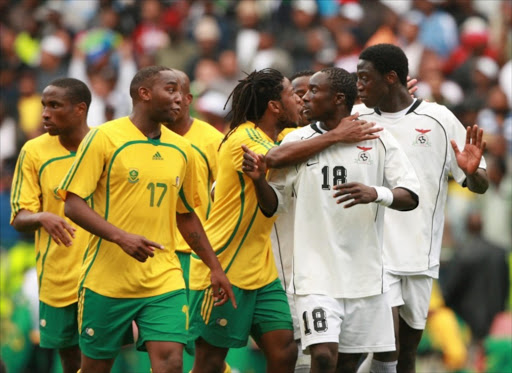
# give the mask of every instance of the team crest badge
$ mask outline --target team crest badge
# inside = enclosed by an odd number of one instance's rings
[[[133,168],[129,170],[128,175],[128,181],[131,183],[135,183],[139,181],[139,174],[138,169]]]
[[[430,129],[415,129],[415,130],[420,133],[416,136],[415,142],[412,144],[416,146],[426,147],[430,147],[431,145],[429,137],[428,138],[427,133],[431,131]]]
[[[373,147],[369,147],[357,146],[358,149],[362,151],[358,154],[356,161],[355,159],[356,163],[361,164],[371,165],[373,162],[371,158],[371,156],[369,152],[372,148]]]

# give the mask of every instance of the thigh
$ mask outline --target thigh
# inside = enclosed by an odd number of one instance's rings
[[[78,325],[77,318],[78,302],[64,307],[53,307],[45,303],[40,301],[39,306],[40,338],[40,346],[44,348],[61,349],[67,348],[78,345]]]
[[[256,341],[259,341],[262,335],[269,332],[283,330],[290,331],[293,340],[293,324],[287,296],[282,287],[280,280],[276,280],[260,289],[256,290],[256,296],[251,330],[251,334]]]
[[[300,321],[301,343],[304,350],[310,345],[322,343],[338,343],[339,341],[342,321],[344,313],[343,308],[343,302],[333,298],[323,295],[294,295],[295,303]]]
[[[132,322],[135,318],[137,313],[142,305],[140,300],[112,298],[103,296],[85,288],[80,292],[79,299],[78,321],[80,334],[79,339],[80,348],[83,354],[92,359],[113,359],[118,353],[122,345],[133,341],[132,328]]]
[[[423,330],[425,328],[428,312],[432,290],[433,279],[431,277],[423,275],[416,276],[404,276],[402,280],[402,297],[404,300],[404,305],[400,307],[400,317],[413,329]]]
[[[213,296],[211,287],[200,291],[190,290],[190,301],[191,309],[189,339],[194,341],[201,337],[204,341],[213,346],[221,348],[238,348],[246,346],[250,332],[254,311],[256,296],[256,290],[243,290],[233,285],[233,290],[238,307],[234,309],[230,301],[220,306],[214,306]]]
[[[135,321],[139,330],[139,338],[137,341],[137,349],[141,351],[147,351],[146,342],[174,342],[186,345],[188,338],[189,309],[185,290],[181,289],[161,295],[147,298],[144,298],[144,303],[137,315]]]
[[[348,354],[368,352],[382,352],[395,350],[395,342],[392,311],[386,293],[369,297],[350,299],[344,299],[345,303],[345,313],[343,322],[341,326],[339,352]]]

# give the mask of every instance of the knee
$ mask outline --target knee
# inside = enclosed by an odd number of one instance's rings
[[[275,350],[271,352],[272,358],[275,362],[278,362],[287,366],[294,366],[297,360],[298,352],[298,348],[296,342],[291,338],[290,342],[280,348]]]
[[[336,367],[338,352],[332,349],[331,349],[324,345],[315,345],[315,347],[311,346],[310,348],[311,352],[311,364],[321,371],[326,371],[334,369]]]
[[[183,363],[182,354],[175,351],[164,351],[158,355],[153,363],[151,363],[153,373],[167,373],[182,372],[182,367]]]

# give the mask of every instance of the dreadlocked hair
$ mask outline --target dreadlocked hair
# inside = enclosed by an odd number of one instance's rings
[[[262,117],[267,107],[269,101],[276,100],[280,100],[283,89],[283,82],[284,78],[283,74],[277,70],[270,68],[266,68],[258,71],[254,71],[245,78],[240,81],[231,93],[226,104],[232,99],[232,107],[228,115],[232,117],[229,131],[220,145],[219,148],[237,128],[238,126],[247,121],[256,122]]]

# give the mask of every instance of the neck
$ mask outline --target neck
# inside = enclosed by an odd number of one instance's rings
[[[340,123],[342,119],[350,115],[351,114],[344,109],[340,108],[340,109],[336,111],[335,115],[333,115],[329,118],[324,121],[323,122],[323,127],[327,130],[329,131],[336,128]]]
[[[406,108],[412,104],[413,99],[405,86],[400,85],[395,89],[391,89],[389,92],[378,106],[379,109],[384,112],[393,113],[398,112]]]
[[[179,120],[174,122],[175,123],[168,123],[167,122],[166,127],[177,134],[181,136],[183,136],[189,131],[194,120],[195,119],[190,116],[189,113]]]
[[[161,124],[152,120],[147,114],[141,111],[134,109],[132,113],[129,118],[132,122],[146,137],[151,138],[155,138],[159,136],[161,132]]]
[[[58,135],[60,144],[69,151],[76,152],[81,142],[90,129],[84,121],[80,126],[68,134]]]
[[[255,123],[259,129],[260,128],[267,136],[268,136],[275,142],[277,139],[278,134],[281,132],[281,129],[274,123],[263,119]]]

